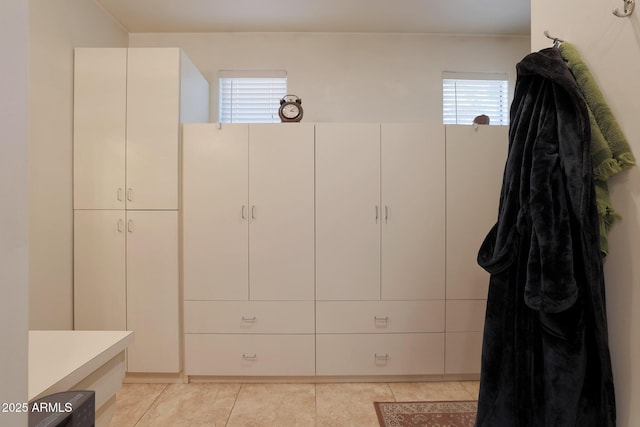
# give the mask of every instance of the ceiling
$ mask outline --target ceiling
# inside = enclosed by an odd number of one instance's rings
[[[377,33],[420,33],[530,35],[530,0],[96,0],[131,33],[154,32],[354,32]]]

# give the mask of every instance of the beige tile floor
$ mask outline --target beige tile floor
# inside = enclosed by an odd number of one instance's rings
[[[125,384],[117,395],[116,408],[110,427],[166,427],[214,427],[255,427],[259,426],[278,427],[330,427],[377,427],[378,423],[373,404],[374,401],[420,401],[473,400],[477,399],[479,385],[477,381],[447,382],[394,383],[338,383],[316,384],[235,384],[207,383],[173,384]]]

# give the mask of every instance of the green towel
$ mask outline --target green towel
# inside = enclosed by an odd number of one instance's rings
[[[559,46],[560,52],[574,76],[587,104],[591,128],[591,156],[593,175],[596,187],[596,200],[600,223],[600,247],[603,255],[608,254],[608,247],[607,234],[614,223],[621,219],[611,205],[607,183],[609,178],[627,168],[635,165],[635,159],[628,143],[617,121],[612,113],[588,68],[573,45],[567,42],[562,42]]]

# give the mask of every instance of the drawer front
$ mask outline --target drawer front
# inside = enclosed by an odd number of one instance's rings
[[[445,374],[480,374],[483,332],[446,332],[446,351]]]
[[[253,335],[185,334],[185,374],[190,375],[242,376],[311,376],[315,374],[315,346],[313,335]]]
[[[405,333],[428,332],[443,332],[445,324],[445,300],[434,300],[432,301],[321,301],[316,302],[317,318],[317,333]]]
[[[484,325],[486,306],[486,300],[450,300],[446,302],[446,332],[479,332],[483,331]]]
[[[444,371],[444,333],[428,333],[426,334],[329,334],[316,336],[317,355],[316,370],[316,375],[442,375]]]
[[[184,323],[185,333],[217,333],[250,334],[272,333],[281,334],[314,334],[314,302],[308,301],[275,302],[233,301],[184,301]]]

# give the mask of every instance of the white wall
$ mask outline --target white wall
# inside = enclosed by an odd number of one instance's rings
[[[0,402],[27,402],[27,381],[28,277],[27,178],[27,101],[28,43],[28,0],[1,0],[0,5],[0,44],[2,77],[0,81],[0,176],[0,197],[3,201],[0,215],[0,318]],[[15,426],[26,425],[26,415],[0,412],[0,426]]]
[[[636,158],[640,160],[640,121],[637,116],[640,108],[640,8],[629,18],[616,18],[610,11],[615,8],[623,8],[622,0],[591,1],[571,0],[560,2],[553,0],[532,0],[532,51],[551,46],[551,42],[544,37],[543,31],[548,29],[553,36],[569,41],[575,45],[597,82],[631,144]],[[610,235],[609,243],[610,249],[605,264],[605,271],[610,340],[618,409],[618,426],[627,427],[638,426],[640,417],[640,263],[640,166],[636,167],[614,178],[610,186],[614,206],[623,217],[623,221],[615,226]]]
[[[73,240],[72,207],[73,48],[81,46],[128,46],[128,33],[93,0],[30,0],[29,5],[30,39],[29,58],[29,218],[30,329],[71,329],[73,325],[72,294],[72,244]]]
[[[276,33],[168,33],[131,33],[130,47],[170,46],[183,48],[189,56],[210,81],[212,92],[212,121],[217,121],[217,70],[234,69],[287,69],[289,91],[303,99],[304,121],[314,122],[351,121],[374,122],[442,122],[442,71],[504,72],[509,74],[512,84],[515,78],[515,64],[530,51],[529,37],[443,36],[417,34]]]

